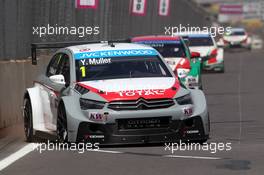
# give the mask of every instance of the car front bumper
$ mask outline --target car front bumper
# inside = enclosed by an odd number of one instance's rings
[[[224,48],[227,49],[244,48],[249,49],[250,49],[250,44],[238,43],[229,43],[225,44]]]
[[[77,142],[84,142],[99,143],[103,145],[108,145],[108,144],[112,145],[119,144],[135,144],[150,143],[173,142],[181,140],[186,141],[196,141],[208,139],[208,135],[205,135],[204,130],[204,126],[202,120],[200,116],[196,116],[185,120],[170,120],[169,127],[165,128],[151,128],[145,129],[147,128],[137,129],[119,129],[118,123],[112,124],[97,124],[86,122],[81,122],[78,128]]]
[[[224,62],[216,62],[218,63],[209,64],[205,64],[207,63],[203,64],[203,70],[206,71],[214,71],[218,72],[219,71],[223,71],[224,69]]]

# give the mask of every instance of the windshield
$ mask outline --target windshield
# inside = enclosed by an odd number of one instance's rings
[[[175,43],[173,44],[160,44],[150,45],[153,47],[164,57],[168,58],[173,57],[183,57],[183,58],[187,57],[186,54],[185,50],[184,45],[180,43],[176,44]]]
[[[76,77],[77,81],[101,80],[109,79],[130,78],[153,77],[172,77],[171,73],[170,73],[165,65],[158,56],[130,56],[128,57],[123,57],[101,58],[89,58],[80,60],[76,60]]]
[[[245,35],[245,32],[243,31],[233,31],[231,34],[231,36],[241,36]]]
[[[211,37],[190,37],[188,38],[189,40],[189,46],[212,46],[214,45],[212,40]]]

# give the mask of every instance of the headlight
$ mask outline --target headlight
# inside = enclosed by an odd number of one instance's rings
[[[105,102],[96,101],[87,99],[80,98],[80,106],[82,110],[93,109],[102,109],[104,107],[105,103]]]
[[[193,104],[193,102],[190,94],[177,98],[176,99],[177,103],[180,105],[184,105]]]

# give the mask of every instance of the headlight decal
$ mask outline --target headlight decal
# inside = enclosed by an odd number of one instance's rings
[[[177,103],[180,105],[184,105],[193,104],[193,102],[190,94],[187,94],[187,95],[177,98],[176,99]]]
[[[80,98],[80,106],[82,110],[93,109],[103,109],[105,105],[105,102],[102,102],[88,99]]]

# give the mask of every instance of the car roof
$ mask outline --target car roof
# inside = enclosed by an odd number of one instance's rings
[[[245,31],[245,29],[243,28],[231,28],[231,31]]]
[[[78,45],[67,47],[67,49],[71,50],[73,54],[81,53],[86,52],[104,51],[117,50],[127,50],[144,49],[150,49],[155,50],[151,47],[146,45],[137,44],[133,43],[114,43],[110,44],[106,43],[98,43],[94,44],[90,44]]]
[[[159,35],[148,35],[144,36],[140,36],[134,37],[132,38],[132,42],[148,41],[177,41],[181,40],[181,37],[179,36],[175,36]]]
[[[177,33],[177,35],[184,36],[188,35],[186,36],[190,37],[209,37],[212,35],[208,32],[204,31],[199,32],[193,31],[195,32],[181,32]]]

